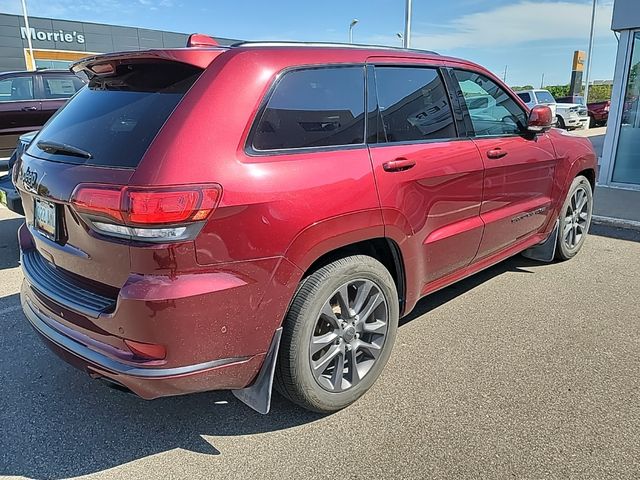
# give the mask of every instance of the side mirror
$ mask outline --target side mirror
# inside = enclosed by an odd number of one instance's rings
[[[527,130],[534,133],[542,133],[550,129],[553,123],[553,115],[551,110],[548,106],[542,105],[536,105],[531,109],[528,120]]]

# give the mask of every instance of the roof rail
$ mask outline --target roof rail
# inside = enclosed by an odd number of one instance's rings
[[[426,54],[439,55],[438,53],[430,50],[410,49],[405,48],[381,45],[352,44],[348,43],[326,42],[305,42],[283,41],[242,41],[230,45],[230,47],[275,47],[280,46],[285,47],[289,46],[312,47],[352,48],[353,49],[376,49],[396,51],[411,52]]]

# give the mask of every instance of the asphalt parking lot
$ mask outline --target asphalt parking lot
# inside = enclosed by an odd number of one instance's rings
[[[597,228],[578,257],[569,262],[541,266],[518,256],[423,300],[409,318],[403,320],[390,363],[372,391],[350,408],[330,416],[312,415],[277,398],[268,417],[253,412],[224,391],[147,402],[105,387],[58,360],[38,341],[20,312],[18,292],[21,280],[15,234],[22,219],[0,207],[0,426],[0,475],[52,480],[85,475],[97,478],[188,478],[227,479],[270,478],[639,478],[640,467],[640,233]]]

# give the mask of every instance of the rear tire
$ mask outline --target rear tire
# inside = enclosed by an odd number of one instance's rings
[[[372,257],[357,255],[337,260],[317,270],[302,281],[285,319],[274,383],[278,391],[291,401],[309,410],[325,413],[337,411],[353,403],[371,387],[382,371],[390,355],[396,335],[399,315],[399,302],[395,283],[387,268]]]
[[[558,234],[555,257],[559,260],[567,260],[574,257],[581,249],[587,235],[591,221],[593,205],[593,194],[591,185],[588,179],[581,175],[575,178],[572,183],[560,213]]]

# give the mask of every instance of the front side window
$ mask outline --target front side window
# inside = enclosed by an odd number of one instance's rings
[[[296,70],[285,73],[274,89],[261,116],[254,128],[253,137],[253,148],[257,150],[273,150],[297,148],[344,146],[364,143],[364,91],[364,66],[350,66],[348,67],[331,67]]]
[[[497,136],[518,134],[525,130],[527,121],[527,114],[506,91],[484,75],[469,71],[456,70],[455,75],[458,81],[465,101],[476,136]]]
[[[33,80],[32,76],[24,76],[20,77],[13,77],[0,80],[0,102],[19,101],[25,101],[34,99],[33,86]]]
[[[376,67],[376,81],[379,106],[387,142],[399,142],[433,140],[455,138],[456,134],[455,124],[447,93],[444,85],[437,70],[433,68],[411,67]]]

